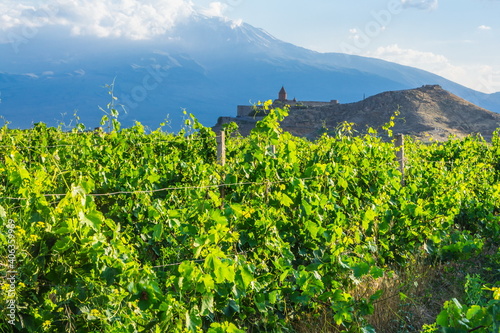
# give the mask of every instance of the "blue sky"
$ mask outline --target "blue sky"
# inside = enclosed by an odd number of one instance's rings
[[[280,1],[276,0],[225,0],[220,2],[221,6],[215,6],[213,1],[198,0],[194,2],[203,7],[221,8],[221,14],[235,20],[240,19],[253,25],[264,29],[279,39],[321,52],[343,52],[379,58],[427,70],[472,88],[486,92],[500,92],[500,0],[356,0],[352,1],[318,0],[305,1],[301,0]]]
[[[489,93],[500,91],[500,5],[500,0],[289,0],[130,0],[1,0],[0,5],[0,42],[7,42],[10,29],[24,29],[28,33],[46,25],[59,25],[70,27],[72,33],[98,36],[102,38],[119,37],[142,39],[163,33],[178,21],[194,12],[200,12],[210,16],[220,16],[237,21],[243,21],[265,30],[279,39],[320,52],[342,52],[379,58],[427,70],[474,89]]]

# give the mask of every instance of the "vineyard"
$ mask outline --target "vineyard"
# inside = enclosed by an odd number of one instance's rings
[[[246,138],[238,136],[230,123],[225,129],[225,164],[217,154],[219,134],[201,125],[193,116],[187,118],[185,128],[175,135],[161,128],[149,132],[140,124],[122,130],[114,118],[108,130],[87,131],[80,125],[69,131],[37,124],[30,130],[0,129],[0,197],[2,286],[0,332],[390,332],[447,332],[498,332],[500,327],[500,138],[497,132],[490,143],[476,136],[425,145],[406,136],[404,177],[399,167],[390,122],[380,130],[368,129],[366,134],[353,133],[348,123],[312,142],[283,132],[278,124],[287,114],[287,109],[273,109]],[[404,304],[431,304],[435,294],[417,295],[414,291],[423,273],[468,269],[476,267],[454,283],[462,288],[458,295],[445,295],[433,317],[417,328]]]

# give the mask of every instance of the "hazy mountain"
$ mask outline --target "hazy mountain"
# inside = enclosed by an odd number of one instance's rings
[[[97,106],[105,108],[111,99],[103,85],[115,82],[114,93],[129,112],[119,117],[125,125],[131,125],[134,119],[154,128],[169,115],[174,130],[178,129],[181,122],[183,108],[194,114],[207,126],[213,125],[219,116],[234,116],[236,105],[275,98],[280,86],[285,85],[292,97],[304,100],[326,100],[337,99],[343,102],[354,102],[383,91],[415,88],[427,84],[439,84],[455,94],[489,110],[500,112],[500,93],[489,95],[472,90],[425,71],[376,59],[332,53],[324,54],[315,52],[278,40],[262,30],[246,24],[237,24],[217,18],[209,18],[197,15],[177,26],[167,34],[149,41],[135,41],[86,37],[71,37],[68,31],[55,31],[55,27],[41,29],[36,36],[20,44],[0,44],[0,114],[17,127],[28,127],[34,122],[43,121],[53,125],[62,122],[69,123],[76,109],[83,122],[89,126],[96,126],[103,114]]]

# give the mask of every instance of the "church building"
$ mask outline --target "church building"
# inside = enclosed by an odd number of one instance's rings
[[[283,85],[278,93],[278,98],[274,100],[273,107],[282,107],[286,105],[293,109],[304,109],[325,106],[325,105],[338,104],[338,100],[331,100],[330,102],[308,101],[302,101],[298,102],[295,98],[292,100],[288,100],[288,95]],[[255,113],[255,106],[242,105],[238,105],[237,110],[237,116],[240,117],[250,116]]]

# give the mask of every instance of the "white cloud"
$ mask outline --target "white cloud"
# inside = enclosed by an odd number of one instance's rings
[[[396,62],[405,65],[416,67],[441,67],[450,63],[446,57],[429,52],[424,52],[411,49],[404,49],[395,44],[378,48],[373,52],[369,52],[367,55],[374,57],[381,58],[385,60]]]
[[[0,3],[0,27],[0,32],[15,28],[34,29],[49,25],[68,26],[75,35],[93,35],[101,37],[126,37],[132,39],[146,39],[166,32],[180,19],[189,15],[193,12],[193,4],[187,0],[48,0],[42,3],[28,0],[7,0]]]
[[[500,91],[500,71],[496,71],[491,66],[477,65],[454,65],[447,57],[438,54],[411,49],[404,49],[395,44],[384,47],[380,47],[373,51],[363,55],[373,57],[400,64],[422,69],[438,75],[465,86],[487,93],[491,93],[496,91]]]
[[[227,5],[221,2],[211,2],[208,8],[202,9],[200,11],[201,14],[211,17],[221,17],[225,16],[223,14],[226,9],[227,9]]]
[[[238,27],[242,26],[243,22],[242,18],[237,20],[232,20],[231,23],[231,28],[234,29]]]
[[[490,26],[482,25],[478,27],[479,30],[483,30],[487,31],[492,29]]]
[[[401,0],[402,4],[403,4],[403,8],[414,8],[424,10],[432,10],[437,9],[438,5],[438,0]]]
[[[500,92],[500,70],[488,65],[478,66],[475,72],[478,77],[477,81],[473,87],[474,89],[488,93]]]

